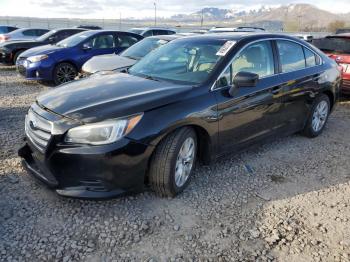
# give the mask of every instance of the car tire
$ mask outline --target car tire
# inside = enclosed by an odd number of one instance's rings
[[[149,180],[152,190],[162,197],[173,197],[182,192],[187,186],[190,181],[196,161],[197,147],[197,139],[195,131],[189,127],[184,127],[172,133],[162,140],[155,150],[150,164],[149,175]]]
[[[65,62],[61,63],[59,63],[55,68],[53,74],[53,81],[55,85],[58,85],[69,82],[74,80],[78,73],[78,71],[75,66],[69,63]]]
[[[327,123],[330,112],[330,100],[328,96],[323,94],[318,97],[317,97],[313,103],[311,112],[304,129],[302,132],[306,137],[313,138],[319,136],[323,131],[326,124]]]
[[[14,55],[13,60],[13,64],[16,65],[16,62],[20,54],[24,52],[24,50],[21,50],[17,51]]]

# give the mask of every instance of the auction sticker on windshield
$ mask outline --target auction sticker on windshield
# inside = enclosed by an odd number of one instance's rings
[[[225,56],[231,49],[236,43],[236,41],[227,41],[220,49],[216,54],[218,56]]]

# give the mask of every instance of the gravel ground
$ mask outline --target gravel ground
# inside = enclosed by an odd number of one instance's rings
[[[16,153],[23,136],[23,122],[26,111],[39,92],[49,89],[37,83],[27,82],[18,77],[13,68],[0,67],[0,261],[299,261],[350,261],[350,131],[350,102],[343,101],[331,116],[324,133],[316,139],[309,139],[295,135],[266,144],[237,155],[228,156],[209,166],[198,166],[189,188],[182,194],[174,199],[161,199],[151,192],[105,201],[84,201],[61,198],[53,192],[38,184],[23,171]]]

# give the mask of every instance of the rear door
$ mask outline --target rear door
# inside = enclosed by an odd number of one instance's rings
[[[319,67],[320,59],[312,50],[296,42],[285,40],[277,40],[276,43],[280,64],[280,78],[283,83],[280,92],[283,104],[284,125],[291,131],[298,131],[303,127],[309,111],[308,104],[308,100],[313,97],[319,88],[318,81],[322,74]]]
[[[229,151],[243,147],[248,144],[277,132],[281,127],[281,100],[278,93],[280,88],[281,83],[280,79],[276,73],[277,71],[272,41],[264,40],[249,45],[241,50],[235,57],[229,66],[218,80],[213,92],[215,92],[218,103],[219,127],[219,141],[220,147],[223,152]],[[259,75],[259,80],[257,86],[253,87],[235,87],[233,96],[230,96],[228,92],[232,85],[232,78],[239,72],[251,72]]]

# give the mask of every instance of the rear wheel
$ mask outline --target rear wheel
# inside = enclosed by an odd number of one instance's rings
[[[53,80],[55,85],[59,85],[64,83],[72,81],[77,75],[77,69],[72,64],[68,63],[60,63],[55,67],[53,75]]]
[[[320,95],[314,102],[312,108],[312,110],[306,125],[303,131],[304,135],[311,138],[316,137],[322,133],[326,124],[327,123],[330,111],[330,101],[328,96],[326,95]]]
[[[180,129],[169,135],[158,145],[154,154],[150,165],[149,178],[151,188],[159,195],[167,197],[174,197],[185,189],[190,180],[195,163],[197,151],[197,139],[196,134],[192,128],[186,127]]]

